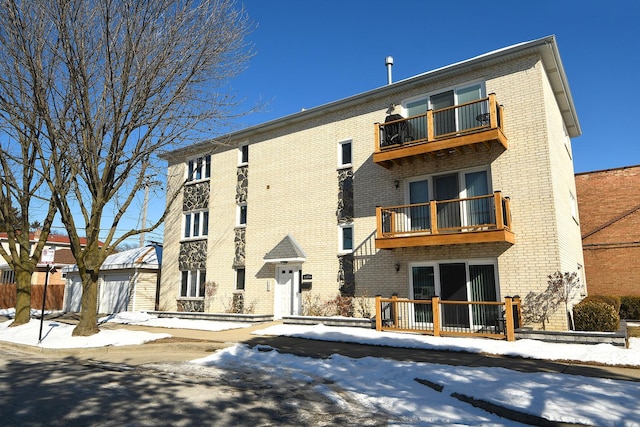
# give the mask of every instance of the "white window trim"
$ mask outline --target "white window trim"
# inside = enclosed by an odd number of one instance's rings
[[[453,170],[445,172],[416,176],[405,179],[404,186],[404,199],[406,204],[409,204],[410,194],[410,183],[412,182],[428,180],[428,189],[430,200],[434,200],[434,178],[440,176],[458,174],[458,184],[460,189],[459,198],[467,198],[467,191],[464,179],[465,174],[470,173],[481,172],[483,171],[487,173],[487,179],[488,195],[493,193],[491,169],[489,166],[480,166],[471,168]]]
[[[243,152],[242,152],[244,147],[247,147],[247,158],[249,155],[249,144],[244,144],[238,147],[238,167],[244,166],[248,165],[249,162],[248,161],[244,162],[243,159]]]
[[[185,174],[184,178],[186,183],[190,184],[210,180],[211,170],[211,154],[203,154],[205,155],[195,156],[190,158],[186,160],[185,165]],[[195,170],[197,169],[198,165],[198,160],[201,160],[202,175],[199,179],[194,177],[190,179],[190,177]],[[209,172],[209,176],[206,176],[206,171],[207,157],[209,160],[209,164],[210,168]],[[194,162],[194,167],[193,171],[189,169],[190,162]]]
[[[193,270],[182,270],[180,273],[180,285],[178,291],[178,298],[182,300],[186,299],[193,300],[202,300],[206,295],[198,295],[200,291],[200,277],[203,271],[206,277],[206,269],[195,269]],[[196,296],[182,296],[182,276],[185,271],[187,275],[187,292],[188,294],[189,286],[193,273],[197,274],[196,275]],[[206,293],[206,286],[205,291]]]
[[[338,229],[338,252],[341,254],[346,254],[353,253],[355,248],[355,239],[354,226],[352,221],[347,223],[339,224]],[[352,231],[352,244],[353,248],[349,249],[345,249],[344,247],[343,234],[343,230],[346,228],[350,228]]]
[[[577,224],[579,225],[578,209],[577,199],[573,191],[569,191],[569,195],[570,209],[572,217]]]
[[[351,139],[344,139],[346,140],[339,141],[337,144],[337,159],[338,169],[342,169],[352,167],[353,165],[353,140]],[[350,144],[351,148],[351,162],[347,163],[344,163],[342,157],[342,148],[344,144]]]
[[[407,263],[408,289],[409,299],[413,299],[413,277],[411,273],[413,267],[434,267],[435,293],[437,295],[441,295],[442,291],[441,287],[439,265],[443,264],[464,263],[466,272],[466,283],[467,297],[470,293],[470,288],[469,265],[493,265],[494,270],[496,297],[497,301],[501,301],[500,282],[498,271],[498,264],[496,259],[487,258],[489,259],[482,258],[480,259],[450,259],[434,261],[414,262]]]
[[[407,117],[407,109],[406,105],[420,100],[427,99],[427,109],[432,109],[431,102],[431,97],[438,94],[452,90],[454,91],[454,102],[456,106],[458,104],[457,93],[458,90],[467,88],[479,84],[481,88],[481,98],[487,98],[486,84],[486,80],[475,80],[458,85],[446,87],[426,93],[408,98],[401,101],[401,109],[403,117]]]
[[[206,234],[202,234],[205,227],[205,213],[210,212],[207,210],[198,210],[200,211],[183,212],[182,219],[181,240],[202,240],[208,238],[208,231]],[[200,218],[200,223],[199,221],[200,228],[198,231],[198,235],[194,237],[194,216],[199,214]],[[191,217],[190,230],[190,237],[185,236],[186,219],[188,215]],[[206,224],[208,229],[209,224]]]

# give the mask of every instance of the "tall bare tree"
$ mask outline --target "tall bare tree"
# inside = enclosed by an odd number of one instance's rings
[[[6,16],[1,23],[18,32],[37,27],[43,39],[33,41],[33,51],[26,60],[34,63],[35,74],[47,75],[50,69],[55,79],[50,85],[45,78],[37,79],[29,93],[35,100],[43,134],[37,140],[40,169],[44,173],[54,202],[66,227],[83,285],[81,317],[73,335],[89,335],[98,331],[96,318],[98,273],[102,262],[123,241],[142,232],[152,231],[163,221],[164,215],[154,224],[122,233],[117,230],[126,212],[132,207],[157,159],[156,155],[167,149],[209,136],[212,129],[235,113],[238,104],[227,88],[228,81],[243,69],[251,53],[245,41],[250,26],[246,14],[231,0],[5,0],[0,8],[0,15]],[[171,203],[177,193],[166,195]],[[87,238],[83,245],[80,238],[82,234]]]
[[[15,273],[16,288],[15,317],[12,327],[24,324],[30,320],[31,297],[31,280],[48,237],[56,211],[55,204],[49,194],[43,174],[37,172],[41,163],[39,146],[44,122],[40,119],[33,89],[40,84],[52,84],[51,69],[42,69],[36,72],[33,54],[35,50],[35,41],[43,38],[39,32],[42,28],[6,26],[7,15],[0,16],[0,228],[7,234],[7,247],[0,246],[0,254]],[[32,244],[30,237],[30,218],[39,214],[41,232],[38,239]]]

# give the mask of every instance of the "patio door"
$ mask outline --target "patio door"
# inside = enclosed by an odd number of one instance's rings
[[[435,111],[455,106],[482,99],[483,91],[482,84],[478,83],[473,85],[450,90],[430,96],[430,108],[434,110],[434,135],[438,136],[474,128],[483,125],[484,113],[486,113],[487,107],[485,103],[475,103],[457,108],[453,108],[442,111]]]
[[[466,200],[463,204],[463,217],[466,225],[471,227],[495,223],[493,212],[493,198],[483,198],[481,199]],[[478,196],[484,196],[489,194],[489,188],[488,186],[487,171],[482,171],[465,173],[464,177],[465,183],[465,198],[472,198]]]
[[[405,113],[407,118],[423,115],[427,112],[428,106],[428,98],[424,98],[406,103],[405,108]],[[427,123],[426,116],[419,119],[411,120],[412,132],[414,139],[427,139]]]
[[[416,300],[430,300],[436,293],[435,287],[436,287],[434,266],[413,266],[411,270],[410,280],[411,284],[411,293],[410,298]],[[433,323],[433,313],[431,305],[414,304],[413,311],[413,319],[415,323]]]
[[[443,301],[468,301],[467,288],[466,263],[452,263],[450,264],[439,264],[440,277],[441,297]],[[460,327],[467,328],[470,326],[469,321],[469,309],[468,305],[444,305],[442,310],[443,316],[442,323],[444,327]]]
[[[435,200],[442,201],[457,199],[460,197],[459,183],[458,173],[434,177],[434,190]],[[447,203],[438,203],[437,208],[437,221],[439,229],[449,228],[455,230],[460,228],[461,224],[460,205],[456,202],[449,202]]]
[[[412,231],[426,230],[430,230],[430,209],[428,204],[429,200],[429,195],[428,180],[420,180],[410,182],[408,187],[409,195],[409,205],[422,204],[421,206],[413,206],[409,208],[409,225],[408,229]]]

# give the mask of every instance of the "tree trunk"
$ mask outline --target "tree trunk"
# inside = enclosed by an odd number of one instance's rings
[[[14,321],[10,326],[18,326],[26,324],[30,321],[31,299],[31,281],[32,273],[23,270],[17,269],[16,274],[16,298],[15,309],[16,311]]]
[[[72,332],[72,336],[88,336],[93,335],[99,332],[99,328],[97,326],[97,302],[98,276],[97,272],[94,274],[88,272],[84,274],[81,274],[83,291],[82,296],[80,318],[79,322]]]

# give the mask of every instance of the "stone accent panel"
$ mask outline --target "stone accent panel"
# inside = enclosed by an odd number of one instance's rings
[[[339,263],[338,280],[340,288],[340,292],[342,296],[355,296],[355,287],[354,264],[354,258],[353,254],[346,254],[348,255],[338,256]]]
[[[184,212],[208,208],[208,204],[210,193],[210,185],[209,181],[188,185],[184,187],[183,208]]]
[[[201,269],[206,269],[207,240],[199,240],[197,241],[182,242],[180,247],[179,262],[179,271]]]
[[[246,203],[247,199],[248,179],[248,166],[237,167],[237,174],[236,197],[236,204],[242,203]]]
[[[246,228],[236,228],[234,241],[235,247],[235,254],[233,264],[234,267],[241,267],[245,265],[245,260],[246,254],[245,250],[246,242]]]
[[[336,212],[337,219],[339,224],[352,221],[354,217],[354,205],[353,182],[353,171],[351,167],[347,169],[342,169],[338,171],[338,204]]]

